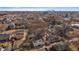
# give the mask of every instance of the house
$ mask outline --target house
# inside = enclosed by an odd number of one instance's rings
[[[33,41],[33,44],[34,48],[38,48],[44,45],[44,43],[42,39],[37,39],[39,40]]]

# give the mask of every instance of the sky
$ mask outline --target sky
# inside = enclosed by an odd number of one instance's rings
[[[58,11],[79,11],[79,2],[75,0],[0,0],[0,11],[48,11],[49,9],[49,11],[53,10]],[[48,9],[48,7],[49,7],[49,8]]]
[[[73,6],[79,7],[79,2],[76,0],[0,0],[0,7],[4,7],[2,6],[9,7],[24,7],[22,6],[29,7],[53,7],[51,6],[59,7],[57,6],[62,7],[75,7]]]

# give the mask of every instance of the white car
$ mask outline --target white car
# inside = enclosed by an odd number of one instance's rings
[[[71,24],[71,26],[79,26],[79,24]]]

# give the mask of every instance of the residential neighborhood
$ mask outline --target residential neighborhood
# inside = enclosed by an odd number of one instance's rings
[[[73,12],[69,11],[0,11],[0,51],[78,51],[79,49],[79,12],[77,11],[71,11]]]

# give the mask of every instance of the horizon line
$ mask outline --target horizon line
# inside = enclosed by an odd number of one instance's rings
[[[0,11],[79,11],[79,7],[0,7]]]

